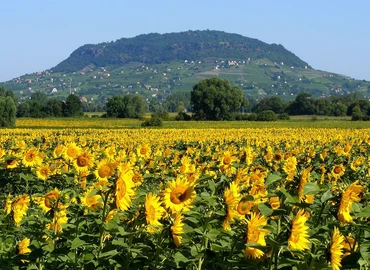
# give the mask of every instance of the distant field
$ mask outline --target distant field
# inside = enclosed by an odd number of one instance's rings
[[[337,128],[344,128],[355,129],[370,128],[370,122],[355,121],[349,121],[349,118],[345,117],[320,117],[314,118],[311,116],[296,116],[288,121],[266,122],[232,121],[163,121],[163,128],[188,129],[231,128],[231,129],[254,128]],[[142,128],[141,125],[142,121],[135,119],[110,119],[95,117],[87,117],[83,118],[61,118],[39,119],[27,119],[23,118],[17,119],[16,128],[109,128],[113,129],[128,128]]]

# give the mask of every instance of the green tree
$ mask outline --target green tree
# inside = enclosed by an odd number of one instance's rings
[[[239,87],[231,86],[228,80],[223,80],[215,77],[208,79],[202,80],[194,86],[191,95],[191,101],[194,118],[200,120],[225,120],[232,119],[234,113],[239,111],[242,105],[245,101],[242,91]]]
[[[118,95],[113,97],[109,99],[106,105],[107,115],[108,117],[129,118],[141,118],[145,114],[147,110],[147,106],[143,98],[139,95],[127,95],[123,96]]]
[[[67,117],[70,117],[82,115],[82,103],[79,98],[79,97],[73,94],[70,94],[67,98],[65,104],[64,102],[63,111],[63,115]]]
[[[45,106],[48,100],[48,97],[46,93],[39,91],[35,92],[31,95],[31,100],[33,100],[37,101],[43,106]]]
[[[55,99],[48,99],[46,103],[42,110],[47,116],[56,117],[62,117],[63,115],[63,105],[64,105],[63,101]]]
[[[14,100],[9,96],[0,96],[0,127],[11,127],[15,125],[16,117],[16,106]]]
[[[262,99],[253,109],[254,112],[258,113],[264,111],[270,110],[277,114],[279,114],[283,113],[286,107],[286,105],[281,99],[281,98],[277,96],[272,96],[274,97],[266,98]]]

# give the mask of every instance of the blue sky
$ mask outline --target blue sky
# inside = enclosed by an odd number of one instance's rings
[[[243,0],[230,1],[220,0],[189,0],[185,1],[167,0],[146,0],[136,1],[114,0],[1,0],[0,5],[1,14],[0,25],[0,83],[25,74],[51,68],[66,58],[78,47],[88,43],[98,43],[155,32],[164,33],[192,30],[219,30],[258,39],[265,42],[280,44],[317,69],[348,75],[354,78],[370,80],[370,21],[368,17],[370,10],[370,0],[347,1],[341,0],[261,0],[257,1]]]

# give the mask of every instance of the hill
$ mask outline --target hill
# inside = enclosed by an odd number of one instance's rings
[[[13,89],[18,97],[22,100],[27,99],[34,91],[42,91],[57,98],[62,99],[72,92],[89,102],[105,102],[108,97],[116,94],[139,93],[148,99],[155,98],[161,101],[173,92],[182,91],[190,91],[193,85],[201,79],[216,76],[227,79],[234,85],[241,87],[245,95],[249,97],[260,98],[264,96],[277,95],[285,99],[293,99],[300,92],[305,91],[315,96],[346,95],[356,91],[366,98],[370,98],[370,82],[355,80],[345,76],[328,72],[313,69],[308,64],[286,49],[282,45],[268,44],[261,41],[236,34],[207,30],[205,31],[190,31],[178,33],[140,35],[133,38],[123,38],[113,42],[84,45],[73,52],[68,58],[49,70],[28,74],[4,83],[0,85]]]

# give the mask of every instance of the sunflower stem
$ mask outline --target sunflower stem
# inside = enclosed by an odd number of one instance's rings
[[[100,257],[102,249],[103,249],[103,242],[105,230],[104,229],[104,225],[106,217],[107,203],[109,198],[110,192],[111,194],[112,189],[109,189],[107,193],[106,192],[106,197],[104,199],[103,211],[102,216],[102,224],[100,228],[100,233],[99,248],[98,257]]]
[[[327,203],[327,201],[323,202],[325,203],[322,203],[320,211],[318,216],[314,227],[316,227],[320,224],[321,218],[321,216],[325,207]]]

